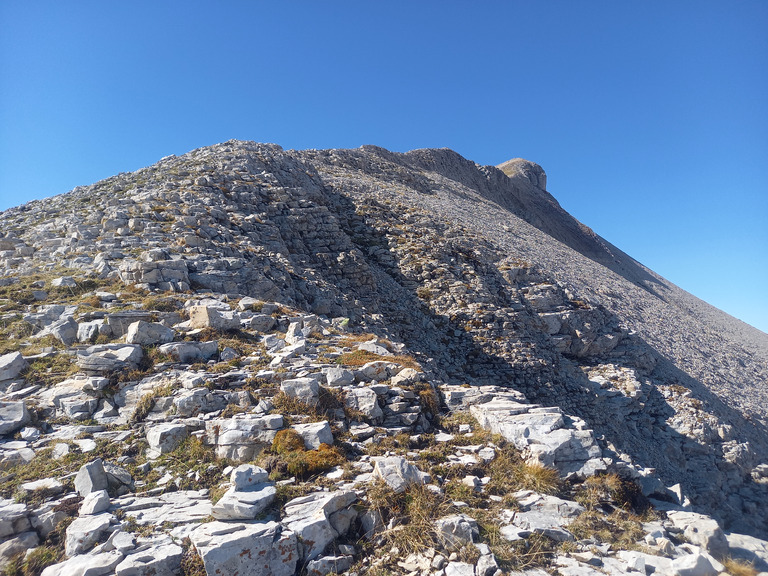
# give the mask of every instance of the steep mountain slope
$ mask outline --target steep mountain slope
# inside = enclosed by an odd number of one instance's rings
[[[768,522],[760,511],[768,500],[768,336],[726,315],[659,277],[568,215],[545,189],[546,178],[540,166],[518,159],[498,168],[479,166],[449,150],[419,150],[400,154],[369,146],[354,150],[285,151],[278,146],[233,141],[165,159],[138,172],[120,175],[57,197],[0,213],[0,266],[8,279],[59,266],[150,290],[180,292],[207,290],[281,302],[322,316],[349,317],[354,324],[405,343],[431,375],[447,383],[475,386],[491,384],[521,391],[532,401],[556,406],[585,420],[595,432],[607,458],[655,470],[667,486],[678,482],[694,504],[734,529],[766,535]]]

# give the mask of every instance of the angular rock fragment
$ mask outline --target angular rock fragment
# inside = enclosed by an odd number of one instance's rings
[[[28,365],[27,361],[25,360],[20,352],[11,352],[0,356],[0,382],[7,380],[12,380],[18,378]]]
[[[23,401],[15,402],[4,402],[0,401],[0,435],[5,435],[16,431],[23,427],[30,422],[30,415]]]
[[[352,518],[356,517],[356,512],[350,507],[357,499],[355,492],[343,491],[337,491],[329,493],[317,492],[291,500],[285,505],[283,524],[295,533],[299,540],[301,558],[306,561],[318,558],[332,541],[348,530]]]
[[[391,488],[397,493],[404,492],[411,484],[423,484],[428,481],[429,475],[421,471],[415,466],[402,457],[394,456],[377,459],[375,463],[372,477],[381,479]]]

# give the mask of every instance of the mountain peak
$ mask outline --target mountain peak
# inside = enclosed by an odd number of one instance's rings
[[[347,150],[285,150],[277,145],[230,140],[0,214],[0,466],[0,524],[6,525],[4,551],[43,547],[61,563],[53,574],[66,574],[99,561],[113,562],[115,573],[178,573],[183,557],[212,573],[248,573],[245,559],[255,549],[273,574],[345,572],[432,570],[481,575],[520,570],[514,544],[484,539],[490,531],[526,541],[547,512],[544,532],[582,552],[566,562],[580,563],[597,544],[625,572],[638,561],[613,549],[641,542],[661,555],[641,558],[661,573],[676,571],[678,556],[719,571],[717,557],[756,542],[722,530],[768,537],[768,389],[768,337],[693,297],[619,251],[569,215],[547,191],[542,167],[518,158],[495,167],[478,165],[448,148],[397,153],[373,146]],[[651,538],[635,516],[652,504],[659,515]],[[549,543],[541,553],[550,562],[564,558],[565,549]],[[630,523],[634,540],[606,540],[624,533]],[[425,506],[409,515],[413,501]]]

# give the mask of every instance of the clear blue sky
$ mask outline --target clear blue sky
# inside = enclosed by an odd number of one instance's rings
[[[542,164],[549,176],[549,189],[569,212],[629,254],[688,291],[763,330],[768,329],[768,1],[482,1],[263,1],[0,1],[0,209],[60,193],[118,173],[150,165],[162,157],[234,138],[278,143],[287,148],[338,148],[374,144],[399,151],[423,147],[450,147],[480,164],[496,164],[518,155]]]

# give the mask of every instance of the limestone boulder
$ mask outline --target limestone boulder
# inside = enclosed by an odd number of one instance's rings
[[[29,365],[20,352],[11,352],[0,356],[0,382],[7,380],[12,380],[18,378],[27,367]]]
[[[379,458],[375,463],[372,476],[382,480],[397,493],[405,491],[410,485],[417,484],[423,484],[429,480],[429,475],[419,470],[416,466],[409,462],[404,458],[397,456]]]
[[[92,346],[83,351],[78,351],[76,361],[76,365],[87,372],[109,373],[121,370],[136,370],[143,357],[143,352],[141,346],[130,344],[109,344]]]
[[[40,576],[91,576],[112,574],[114,569],[120,562],[124,556],[122,552],[115,550],[91,555],[78,555],[44,569]]]
[[[292,425],[292,428],[302,437],[306,450],[315,450],[319,448],[321,444],[333,445],[333,435],[328,421]]]
[[[161,455],[171,452],[176,449],[179,445],[188,435],[188,430],[186,424],[174,423],[165,423],[150,427],[145,436],[149,445],[147,452],[147,457],[153,459],[157,458]]]
[[[258,416],[250,414],[244,414],[224,419],[219,418],[206,421],[206,442],[213,446],[218,457],[223,458],[229,458],[239,462],[251,460],[264,450],[270,447],[278,430],[284,427],[284,421],[282,415],[272,415]]]
[[[88,551],[98,542],[116,519],[112,514],[103,513],[91,516],[82,516],[77,518],[67,527],[66,536],[65,553],[69,557]]]
[[[125,336],[125,341],[130,344],[136,344],[144,346],[151,345],[165,344],[173,341],[175,333],[172,329],[167,327],[162,324],[153,322],[147,322],[140,320],[131,324],[128,329]]]
[[[700,546],[717,558],[722,558],[727,555],[729,547],[725,534],[716,521],[710,517],[699,513],[684,511],[669,511],[666,516],[671,520],[675,527],[682,530],[685,537],[692,543]]]
[[[79,495],[84,497],[95,491],[107,490],[108,486],[108,481],[106,472],[104,468],[103,462],[99,457],[91,462],[82,466],[79,470],[75,478],[75,489]]]
[[[183,549],[171,541],[149,546],[144,549],[125,556],[121,562],[115,568],[114,576],[141,576],[145,575],[158,576],[176,576],[180,571]]]
[[[240,320],[234,311],[226,311],[209,306],[192,306],[189,310],[190,317],[189,322],[190,327],[195,328],[211,328],[222,331],[228,331],[240,329]]]
[[[341,490],[333,492],[317,492],[291,500],[285,505],[283,523],[298,536],[300,557],[305,561],[310,561],[318,558],[329,544],[347,530],[356,513],[350,506],[358,499],[354,492]]]
[[[298,545],[296,535],[276,522],[266,522],[244,523],[215,521],[202,524],[190,533],[189,537],[202,559],[207,574],[237,574],[241,576],[291,576],[295,573],[298,559]]]
[[[24,427],[31,419],[30,415],[23,401],[13,402],[4,402],[0,401],[0,435],[10,434]]]

